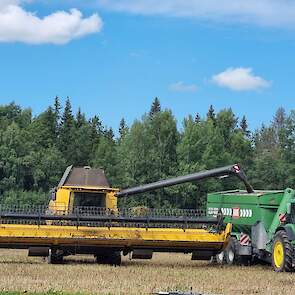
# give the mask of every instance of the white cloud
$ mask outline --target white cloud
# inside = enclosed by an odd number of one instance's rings
[[[180,81],[179,82],[173,83],[169,86],[169,88],[171,91],[180,92],[193,92],[197,91],[197,86],[194,84],[185,84],[184,82]]]
[[[95,0],[98,5],[107,9],[147,15],[151,15],[156,14],[161,15],[187,17],[195,17],[206,20],[246,23],[277,27],[295,27],[295,0],[160,0]]]
[[[84,36],[93,33],[99,32],[102,27],[102,20],[96,13],[84,19],[81,12],[76,9],[72,9],[68,12],[64,11],[58,11],[41,18],[34,13],[28,11],[23,8],[20,3],[25,1],[11,0],[0,0],[0,42],[21,42],[33,44],[51,43],[54,44],[64,44],[70,41]]]
[[[219,86],[228,88],[235,91],[241,91],[254,90],[269,87],[271,83],[258,76],[255,76],[251,68],[229,68],[225,70],[225,71],[213,76],[212,81]]]

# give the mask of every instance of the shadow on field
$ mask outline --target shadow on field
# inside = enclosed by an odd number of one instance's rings
[[[130,260],[125,256],[120,267],[124,268],[135,267],[137,268],[144,267],[150,268],[153,267],[165,269],[169,268],[170,269],[203,269],[228,270],[247,269],[251,268],[260,269],[262,268],[266,270],[271,269],[271,265],[258,265],[248,266],[226,265],[219,265],[213,264],[207,261],[193,261],[187,258],[183,259],[174,260],[167,257],[156,257],[151,260]],[[15,258],[2,256],[0,259],[0,265],[47,265],[46,259],[39,258],[15,257]],[[103,265],[97,263],[93,257],[88,257],[70,256],[65,258],[63,263],[60,265]]]

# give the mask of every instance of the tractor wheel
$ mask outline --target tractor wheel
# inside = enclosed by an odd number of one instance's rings
[[[272,265],[275,271],[278,272],[292,272],[293,270],[292,263],[293,251],[293,247],[287,236],[286,232],[284,230],[280,230],[275,234],[274,239],[272,250]]]
[[[237,255],[237,246],[238,242],[236,238],[235,237],[231,237],[228,245],[224,251],[225,255],[225,260],[228,265],[238,264],[236,263],[238,262]]]

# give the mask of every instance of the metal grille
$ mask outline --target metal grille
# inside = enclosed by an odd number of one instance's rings
[[[43,225],[47,224],[58,225],[64,225],[102,227],[102,226],[113,227],[142,227],[171,228],[196,228],[219,227],[221,221],[220,217],[205,217],[206,210],[180,209],[153,209],[142,207],[112,209],[97,207],[76,207],[70,210],[61,205],[58,205],[50,210],[44,206],[10,206],[0,205],[0,224],[32,224]]]

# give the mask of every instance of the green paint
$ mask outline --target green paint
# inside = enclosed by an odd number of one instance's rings
[[[231,191],[214,193],[208,194],[207,203],[207,212],[210,213],[211,208],[225,208],[222,210],[231,209],[236,208],[239,213],[239,217],[227,216],[225,214],[225,222],[234,224],[233,225],[232,235],[238,235],[242,232],[251,235],[251,226],[255,224],[259,221],[263,223],[269,237],[270,243],[278,227],[280,226],[279,215],[287,213],[290,209],[290,203],[295,201],[295,191],[292,189],[287,189],[284,191],[256,191],[255,193],[249,194],[244,191]],[[246,209],[251,212],[251,216],[242,216],[241,212]],[[295,224],[290,224],[289,226],[295,231]],[[271,247],[271,243],[267,246]]]

